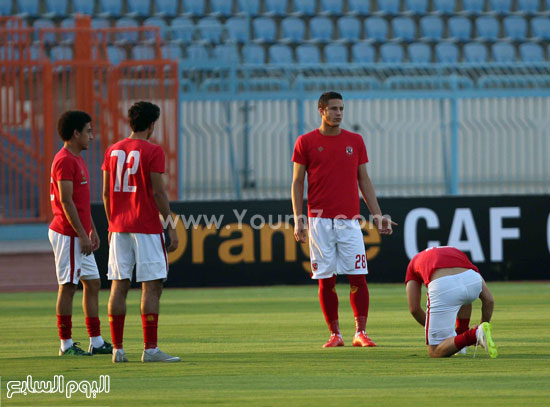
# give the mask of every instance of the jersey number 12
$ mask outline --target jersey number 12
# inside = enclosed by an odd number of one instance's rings
[[[114,192],[120,192],[122,183],[122,192],[136,192],[136,185],[129,185],[129,175],[133,175],[136,174],[139,166],[140,156],[140,152],[136,150],[130,151],[127,157],[125,151],[121,150],[113,150],[111,153],[111,157],[117,157],[116,172],[116,176],[114,188]],[[133,157],[133,163],[131,167],[124,168],[124,163],[129,164],[131,161]]]

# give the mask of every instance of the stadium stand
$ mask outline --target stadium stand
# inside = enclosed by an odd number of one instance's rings
[[[421,39],[424,41],[436,42],[441,40],[443,36],[443,22],[441,18],[437,16],[426,16],[421,18],[420,23]]]
[[[323,15],[332,16],[339,16],[342,14],[343,10],[343,0],[320,0],[321,11],[319,12]]]
[[[428,1],[426,0],[406,0],[405,3],[405,9],[407,14],[411,14],[422,15],[426,14],[428,5]]]
[[[401,45],[393,43],[384,43],[380,48],[381,62],[388,63],[399,63],[403,62],[404,56],[403,49]]]
[[[324,58],[326,63],[335,64],[344,64],[348,62],[348,50],[346,46],[338,44],[332,43],[324,46]]]
[[[279,16],[280,17],[286,14],[287,0],[265,0],[265,11],[262,15],[269,17]]]
[[[327,42],[331,40],[333,35],[333,26],[331,21],[329,18],[321,16],[315,16],[310,21],[310,42]]]
[[[482,63],[487,62],[488,58],[488,54],[486,46],[480,43],[473,42],[467,43],[464,47],[464,52],[465,62],[474,63]]]
[[[449,63],[453,64],[458,62],[459,58],[459,51],[456,45],[446,42],[440,42],[435,46],[436,61],[440,63]]]
[[[246,19],[239,17],[234,16],[227,19],[225,23],[225,27],[227,32],[227,40],[233,42],[240,43],[244,43],[248,42],[250,38],[249,34],[248,23]]]
[[[369,15],[370,11],[370,2],[361,0],[348,0],[348,7],[349,9],[348,14],[352,15],[365,16]]]
[[[202,0],[183,0],[183,11],[182,15],[193,17],[203,17],[205,14],[205,2]]]
[[[394,36],[393,40],[399,41],[403,41],[410,42],[415,40],[416,36],[416,27],[414,22],[412,18],[406,17],[397,17],[392,19],[391,23]]]
[[[285,45],[281,44],[274,44],[269,47],[269,62],[276,64],[290,64],[294,62],[291,48]]]
[[[448,23],[449,31],[449,39],[455,41],[464,42],[470,40],[472,36],[472,24],[470,20],[465,17],[461,16],[454,16],[449,19]]]
[[[246,64],[260,65],[265,63],[265,52],[264,48],[258,45],[254,44],[245,44],[242,49],[243,63]]]
[[[232,15],[232,2],[225,0],[210,0],[210,6],[211,10],[210,12],[210,16],[215,17],[228,17]]]
[[[366,18],[364,25],[367,40],[371,40],[379,42],[383,42],[387,40],[389,31],[388,24],[386,20],[380,17],[375,17]]]
[[[375,62],[375,51],[373,47],[369,44],[364,42],[360,42],[352,45],[352,62],[357,63],[371,63]]]
[[[172,24],[170,28],[172,39],[173,41],[186,44],[193,42],[194,32],[194,25],[191,19],[183,16],[179,16],[172,20]]]
[[[504,31],[505,37],[511,40],[516,41],[522,41],[526,40],[527,34],[527,23],[525,19],[521,16],[506,16],[503,21]]]
[[[155,4],[156,6],[156,15],[160,17],[175,17],[178,13],[178,2],[171,0],[156,0]]]
[[[100,0],[101,10],[100,16],[105,17],[109,17],[116,18],[121,16],[122,12],[122,0]]]
[[[492,45],[492,50],[493,60],[496,62],[514,62],[516,59],[515,54],[515,50],[514,46],[507,42],[497,42]]]
[[[276,26],[274,20],[268,17],[258,17],[253,20],[254,39],[253,41],[257,43],[270,43],[275,41],[276,31]]]
[[[544,62],[543,50],[538,44],[534,43],[524,43],[520,45],[519,49],[521,60],[524,62]]]
[[[307,64],[319,64],[321,61],[320,55],[319,48],[313,45],[308,44],[299,45],[296,49],[296,58],[298,63]]]
[[[437,14],[450,15],[454,13],[455,7],[455,0],[433,0],[434,5],[434,9],[433,13]]]
[[[374,13],[380,15],[396,15],[399,13],[400,5],[400,1],[398,0],[377,0],[378,6],[378,11]]]
[[[431,52],[432,52],[430,46],[424,43],[413,43],[408,46],[408,58],[411,63],[427,63],[431,62],[432,57]]]
[[[259,11],[260,1],[258,0],[238,0],[238,11],[239,13],[244,15],[255,16],[259,15]]]
[[[305,23],[303,19],[296,17],[290,17],[284,18],[281,22],[282,37],[280,40],[281,42],[290,43],[299,43],[303,41],[305,37]]]
[[[337,19],[338,33],[338,41],[343,42],[355,42],[359,40],[360,33],[361,29],[361,25],[359,21],[356,17],[352,16],[344,16]]]
[[[292,15],[299,17],[306,16],[311,16],[315,15],[316,9],[316,0],[292,0],[293,8]]]

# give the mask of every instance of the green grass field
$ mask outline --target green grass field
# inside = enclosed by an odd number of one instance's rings
[[[153,405],[278,406],[480,406],[546,406],[550,404],[550,283],[491,283],[496,303],[493,319],[493,335],[500,352],[499,359],[489,359],[482,349],[478,349],[478,356],[473,360],[473,346],[467,354],[445,359],[429,359],[425,348],[423,330],[408,313],[403,285],[370,284],[371,304],[367,331],[378,348],[352,348],[351,343],[354,328],[347,285],[338,285],[341,327],[346,347],[322,350],[321,346],[329,337],[319,306],[316,286],[248,288],[166,290],[162,297],[159,339],[161,349],[182,357],[183,362],[172,364],[141,364],[142,335],[138,304],[140,291],[130,291],[125,334],[125,348],[131,363],[113,365],[108,355],[86,358],[62,358],[57,356],[58,343],[55,314],[55,293],[0,293],[0,346],[1,406],[149,406]],[[94,400],[77,393],[69,400],[62,394],[16,394],[7,399],[7,381],[24,380],[28,374],[36,380],[53,380],[54,375],[64,375],[66,381],[98,380],[99,375],[110,375],[110,392],[98,394]],[[73,338],[87,346],[88,341],[80,304],[80,291],[75,300],[75,314],[73,318]],[[110,339],[106,312],[107,290],[100,294],[103,336]],[[472,323],[479,320],[479,303],[475,303]]]

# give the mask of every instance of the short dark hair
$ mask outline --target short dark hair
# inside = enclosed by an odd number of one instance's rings
[[[156,105],[152,103],[144,101],[140,101],[131,106],[128,112],[129,121],[131,129],[135,132],[145,131],[151,124],[157,121],[160,115],[160,108]]]
[[[343,100],[343,98],[341,94],[337,92],[331,91],[330,92],[326,92],[321,95],[318,102],[318,108],[321,109],[325,109],[328,105],[329,100],[334,99],[338,99]]]
[[[84,128],[86,124],[91,122],[92,120],[91,116],[87,113],[82,111],[67,111],[62,114],[58,120],[57,127],[57,131],[60,138],[64,141],[69,141],[73,136],[75,130],[81,132]]]

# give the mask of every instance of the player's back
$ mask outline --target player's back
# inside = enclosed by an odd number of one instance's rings
[[[165,157],[162,148],[146,140],[128,138],[114,144],[106,151],[104,164],[102,169],[109,172],[110,218],[109,231],[114,232],[137,233],[162,233],[162,227],[159,217],[159,212],[154,199],[151,177],[151,173],[164,173],[165,167]]]

